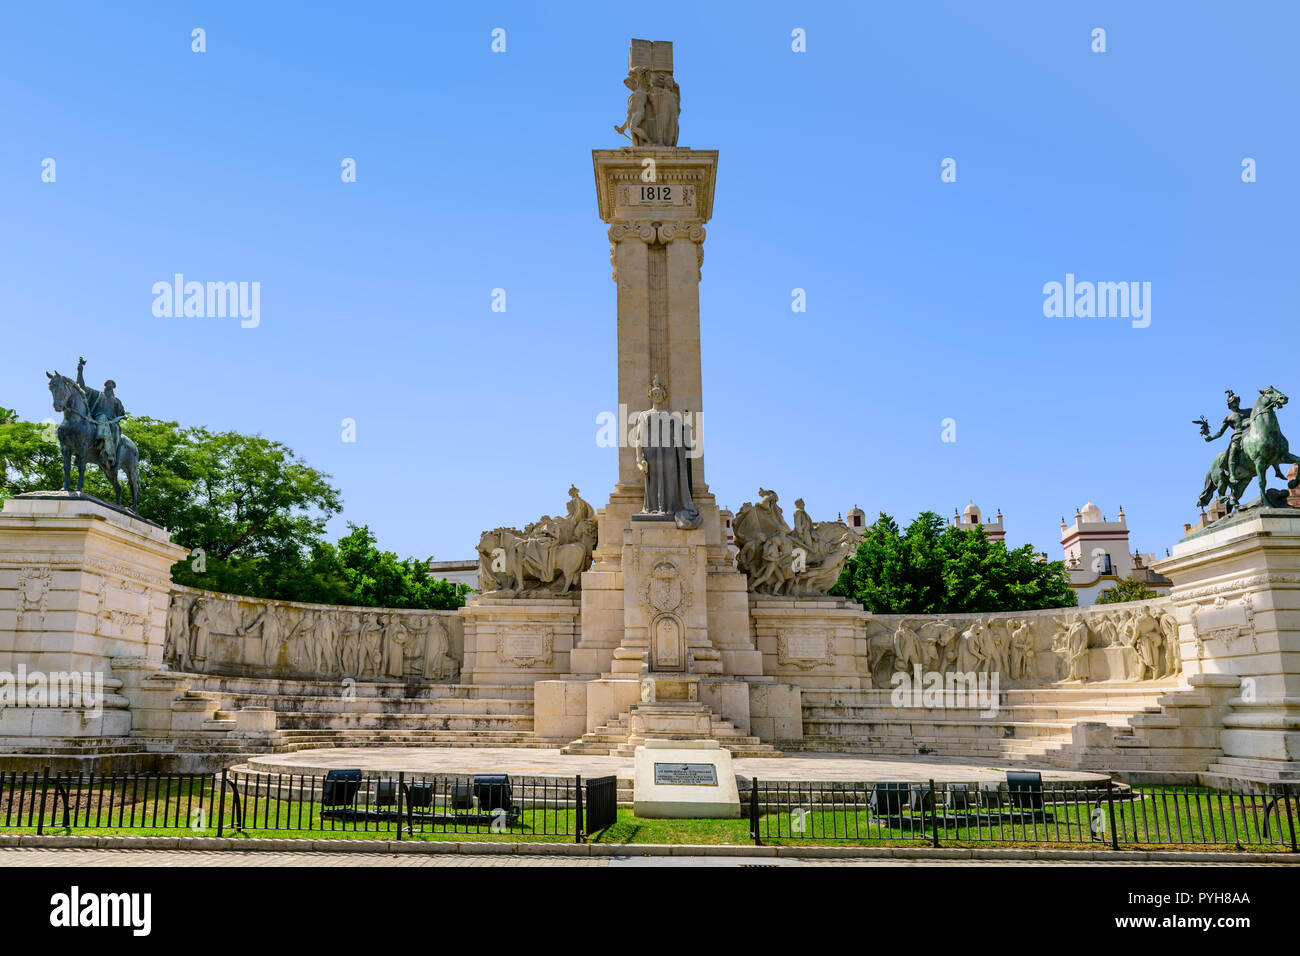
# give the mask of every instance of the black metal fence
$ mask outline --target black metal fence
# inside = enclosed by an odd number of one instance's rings
[[[1298,851],[1300,787],[1285,784],[1266,792],[1219,791],[1196,787],[1157,786],[1130,790],[1109,784],[1043,783],[1037,773],[1008,773],[1008,781],[992,783],[924,783],[751,781],[747,808],[753,842],[911,843],[933,846],[983,844],[1061,844],[1124,847],[1221,846]]]
[[[347,838],[583,841],[613,825],[618,818],[617,778],[394,774],[341,770],[322,775],[227,772],[212,774],[52,774],[47,771],[0,773],[0,830],[8,832],[187,832],[191,835],[246,836],[304,835]],[[1168,785],[1130,789],[1109,784],[1043,782],[1037,773],[1011,773],[997,783],[803,782],[753,780],[740,798],[753,842],[949,845],[1053,845],[1162,848],[1219,846],[1296,852],[1300,825],[1300,786],[1290,784],[1255,793]]]
[[[216,774],[50,774],[48,769],[40,774],[25,772],[0,773],[0,825],[6,831],[69,832],[78,830],[189,831],[194,835],[313,835],[384,839],[437,838],[447,834],[494,839],[582,840],[614,823],[617,811],[617,781],[613,776],[584,781],[579,777],[541,777],[498,774],[438,775],[367,773],[357,770],[332,771],[324,775],[223,771]]]

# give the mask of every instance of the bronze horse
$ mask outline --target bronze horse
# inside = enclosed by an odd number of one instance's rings
[[[96,444],[98,425],[90,416],[84,394],[74,381],[56,372],[47,374],[54,410],[64,412],[64,420],[56,430],[63,462],[64,482],[63,491],[71,491],[71,463],[75,455],[78,473],[77,492],[83,492],[86,464],[97,464],[113,488],[118,506],[122,506],[122,488],[118,478],[119,468],[125,471],[132,495],[130,511],[135,512],[139,502],[138,449],[134,442],[123,433],[118,442],[115,461],[110,461]]]

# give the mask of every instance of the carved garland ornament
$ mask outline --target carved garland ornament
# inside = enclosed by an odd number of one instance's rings
[[[527,668],[540,664],[549,666],[554,661],[554,629],[549,626],[538,631],[518,632],[499,630],[496,636],[496,652],[498,660],[502,663]],[[523,651],[517,647],[512,650],[509,646],[508,638],[522,636],[539,637],[539,646],[535,652]]]
[[[53,569],[47,566],[26,566],[20,570],[17,579],[17,609],[16,626],[23,629],[26,615],[33,610],[39,622],[43,624],[48,606],[48,597],[52,581]]]
[[[1199,657],[1205,657],[1205,642],[1218,639],[1228,650],[1241,638],[1249,636],[1254,650],[1259,651],[1257,634],[1254,625],[1254,610],[1251,593],[1243,594],[1237,605],[1231,604],[1223,594],[1219,594],[1209,606],[1204,605],[1193,608],[1190,616],[1193,634]],[[1218,625],[1202,629],[1202,613],[1214,614],[1221,620],[1213,622]],[[1241,611],[1242,623],[1234,623],[1223,619],[1232,616],[1232,611]]]

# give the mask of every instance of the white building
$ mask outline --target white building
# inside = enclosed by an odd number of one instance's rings
[[[967,530],[972,530],[977,527],[983,527],[985,536],[991,541],[1005,541],[1005,532],[1002,514],[999,507],[996,515],[996,519],[992,521],[984,521],[980,508],[974,504],[973,499],[959,515],[954,509],[954,516],[947,526]]]
[[[478,584],[478,559],[454,561],[429,561],[429,573],[431,577],[445,579],[454,583],[462,583],[467,585],[472,589],[477,590]]]
[[[1158,594],[1168,594],[1172,582],[1150,569],[1156,556],[1129,552],[1129,531],[1123,509],[1119,509],[1116,521],[1107,521],[1098,506],[1090,501],[1076,512],[1074,523],[1067,526],[1063,517],[1061,523],[1061,541],[1070,586],[1075,592],[1080,606],[1093,605],[1110,587],[1132,576]]]

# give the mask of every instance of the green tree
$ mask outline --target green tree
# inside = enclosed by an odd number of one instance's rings
[[[896,522],[883,512],[854,555],[849,558],[832,593],[852,598],[874,613],[903,613],[914,614],[1013,611],[1072,606],[1077,603],[1062,562],[1039,562],[1030,544],[1010,550],[1001,542],[989,541],[980,526],[972,530],[945,526],[943,519],[933,512],[923,512],[901,534]]]
[[[1135,578],[1131,576],[1112,587],[1104,590],[1095,602],[1101,604],[1112,604],[1146,600],[1158,597],[1157,593]]]
[[[368,528],[349,525],[350,533],[335,546],[325,539],[326,523],[342,509],[340,494],[327,478],[279,442],[235,432],[220,432],[142,417],[124,420],[123,429],[140,451],[141,516],[168,528],[176,541],[194,553],[172,567],[172,578],[178,583],[210,590],[286,600],[385,607],[447,609],[462,606],[469,588],[427,576],[427,563],[381,551]],[[19,420],[16,414],[0,407],[0,498],[25,492],[63,487],[61,456],[49,426]],[[110,486],[96,467],[87,467],[85,492],[111,501]]]
[[[452,610],[463,605],[470,590],[467,586],[432,577],[429,572],[429,559],[398,559],[395,553],[379,550],[374,536],[368,527],[348,523],[349,534],[338,542],[337,553],[352,602],[366,606]]]

